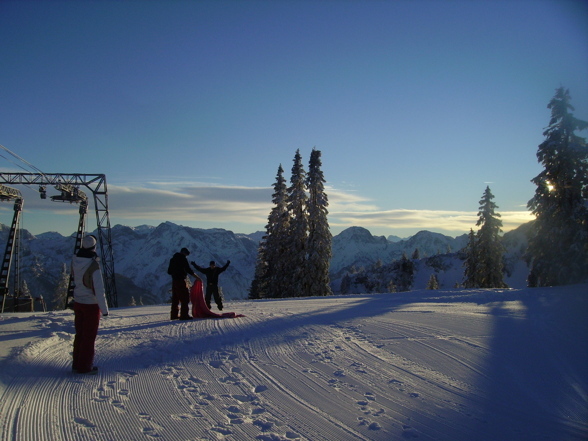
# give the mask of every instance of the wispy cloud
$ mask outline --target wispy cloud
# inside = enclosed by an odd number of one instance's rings
[[[383,210],[376,206],[368,199],[353,193],[340,192],[334,189],[329,189],[330,212],[329,221],[332,229],[340,230],[352,226],[361,226],[370,230],[388,231],[397,230],[425,230],[455,232],[469,232],[470,228],[477,230],[476,223],[478,219],[478,211],[429,210],[425,209],[401,209]],[[527,222],[531,221],[534,217],[527,210],[499,212],[503,224],[503,231],[509,231]]]
[[[341,229],[351,226],[361,226],[371,230],[427,230],[452,232],[467,232],[471,229],[477,230],[476,223],[478,219],[477,212],[429,210],[414,210],[398,209],[392,210],[361,212],[332,212],[330,216],[330,226]],[[500,212],[504,232],[509,231],[533,219],[531,213],[520,211]]]
[[[159,219],[164,218],[171,221],[187,221],[196,222],[200,221],[213,222],[217,221],[264,225],[271,208],[271,188],[260,188],[184,185],[178,187],[163,189],[136,187],[110,186],[110,209],[117,217],[125,219]]]

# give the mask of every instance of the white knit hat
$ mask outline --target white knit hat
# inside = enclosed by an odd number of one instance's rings
[[[91,249],[95,247],[96,245],[96,239],[94,236],[90,235],[86,236],[85,236],[82,241],[82,248],[89,249]]]

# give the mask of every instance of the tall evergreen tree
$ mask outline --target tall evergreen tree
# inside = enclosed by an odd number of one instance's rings
[[[480,206],[478,214],[479,218],[476,225],[481,227],[477,233],[477,243],[476,247],[477,255],[478,287],[483,288],[502,288],[507,287],[503,280],[503,262],[504,248],[501,241],[500,234],[502,231],[502,225],[501,216],[495,210],[499,207],[492,201],[494,197],[488,185],[480,202]]]
[[[474,288],[479,287],[478,272],[478,264],[477,241],[476,236],[472,228],[468,236],[468,242],[465,248],[464,273],[464,280],[463,284],[464,288]]]
[[[266,226],[266,233],[259,246],[254,279],[251,286],[249,296],[251,298],[282,297],[287,282],[283,279],[287,269],[287,247],[286,243],[290,222],[287,206],[287,192],[286,181],[283,176],[283,169],[280,164],[277,174],[272,197],[273,207],[268,217],[268,222]]]
[[[287,251],[287,258],[282,260],[286,264],[287,272],[283,275],[286,276],[284,291],[284,297],[289,297],[304,296],[308,295],[309,286],[306,262],[307,258],[308,218],[307,205],[308,197],[306,193],[306,173],[303,167],[300,153],[297,149],[294,159],[290,183],[291,183],[287,190],[287,207],[290,218],[288,233],[285,243]]]
[[[306,273],[308,290],[307,295],[314,296],[322,296],[331,295],[329,271],[332,254],[332,237],[327,219],[328,211],[328,198],[324,190],[325,179],[321,167],[321,154],[319,150],[313,149],[310,156],[307,186],[309,194],[308,205],[308,221],[309,229],[307,247],[307,268]]]
[[[402,256],[398,263],[398,271],[396,287],[399,292],[405,291],[409,291],[412,287],[414,280],[414,263],[407,256],[404,252]]]
[[[560,87],[548,105],[551,110],[551,117],[549,125],[543,133],[545,140],[538,146],[537,157],[545,169],[531,181],[537,186],[534,197],[528,202],[528,207],[537,218],[533,223],[526,257],[530,267],[529,286],[545,286],[560,285],[580,282],[588,279],[588,149],[585,139],[576,135],[575,131],[588,129],[588,122],[577,119],[569,112],[573,110],[569,90]]]
[[[428,282],[427,285],[426,289],[431,290],[435,290],[439,289],[439,284],[437,276],[433,273],[430,277]]]
[[[268,294],[266,289],[267,285],[265,251],[265,240],[267,236],[265,235],[259,243],[254,276],[249,289],[248,298],[252,300],[263,298]]]

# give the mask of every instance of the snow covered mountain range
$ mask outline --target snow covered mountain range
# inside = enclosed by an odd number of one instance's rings
[[[182,226],[166,221],[156,227],[150,226],[130,227],[117,225],[112,228],[112,244],[114,256],[118,299],[119,306],[125,306],[133,302],[149,304],[166,302],[169,297],[170,281],[166,272],[169,258],[182,247],[186,247],[192,252],[188,259],[206,267],[211,259],[222,265],[229,259],[232,265],[220,276],[220,284],[227,299],[243,299],[247,297],[255,266],[258,244],[263,234],[259,232],[250,235],[238,234],[222,229],[201,229]],[[436,272],[443,288],[451,288],[463,278],[463,268],[458,253],[467,243],[467,234],[454,238],[424,230],[407,239],[394,242],[382,236],[378,237],[361,227],[351,227],[333,237],[331,272],[333,291],[337,293],[341,278],[348,272],[362,270],[366,271],[401,258],[404,252],[410,259],[417,248],[420,259],[416,259],[415,289],[424,288],[431,273]],[[55,232],[50,232],[34,235],[22,229],[20,258],[21,276],[34,298],[43,295],[46,302],[50,303],[64,268],[69,265],[74,246],[74,235],[67,237]],[[520,258],[526,245],[524,225],[518,229],[505,234],[503,239],[507,249],[506,261],[509,262],[507,283],[513,287],[523,287],[527,269]],[[0,223],[0,243],[7,243],[8,227]],[[356,286],[357,293],[364,292],[361,286]]]

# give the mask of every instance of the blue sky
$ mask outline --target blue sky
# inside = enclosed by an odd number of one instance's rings
[[[104,173],[107,177],[111,223],[132,226],[170,222],[201,228],[223,228],[244,234],[264,229],[271,206],[271,187],[281,163],[289,180],[295,152],[299,149],[306,167],[313,147],[321,151],[333,235],[350,226],[363,226],[376,235],[408,236],[424,229],[454,236],[476,229],[478,205],[487,184],[492,189],[506,232],[531,218],[525,207],[535,190],[530,180],[541,171],[535,155],[551,115],[546,106],[560,85],[570,89],[576,117],[588,120],[588,5],[583,1],[334,1],[19,1],[1,0],[0,7],[0,144],[46,173]],[[25,195],[24,227],[36,234],[49,230],[71,235],[77,227],[77,208],[40,199],[33,189],[19,188]],[[0,150],[0,171],[22,171],[23,162]],[[13,207],[5,203],[0,206],[0,223],[10,224]]]

